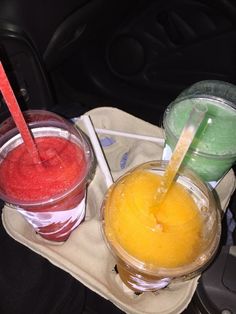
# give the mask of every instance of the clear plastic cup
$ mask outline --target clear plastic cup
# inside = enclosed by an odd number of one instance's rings
[[[233,84],[227,82],[216,80],[204,80],[195,83],[184,90],[183,90],[177,98],[180,98],[188,96],[199,95],[207,95],[226,100],[227,101],[234,104],[236,103],[236,86]]]
[[[167,108],[164,115],[163,124],[165,132],[165,146],[163,156],[165,160],[169,159],[176,145],[178,138],[192,108],[198,104],[204,104],[209,109],[184,160],[183,164],[196,172],[205,182],[209,182],[214,187],[218,182],[232,166],[235,162],[236,158],[236,86],[225,82],[215,81],[201,81],[191,86],[180,94]]]
[[[155,194],[158,187],[155,183],[158,177],[160,179],[166,169],[167,161],[155,161],[143,164],[135,168],[118,179],[107,192],[102,207],[102,231],[107,244],[116,259],[118,272],[123,283],[133,290],[138,292],[149,291],[155,291],[166,286],[171,282],[188,280],[198,275],[207,267],[214,257],[219,245],[221,233],[221,218],[220,211],[213,193],[203,181],[193,172],[186,168],[179,171],[175,184],[175,188],[171,188],[160,208],[155,208]]]
[[[87,137],[82,131],[76,128],[68,121],[54,113],[43,110],[30,110],[23,113],[28,126],[37,144],[41,161],[39,164],[34,164],[22,147],[23,145],[21,136],[11,117],[2,123],[0,127],[0,197],[8,205],[14,208],[23,215],[26,220],[33,226],[34,230],[44,238],[52,241],[61,242],[66,240],[70,234],[83,220],[85,216],[86,188],[92,178],[95,166],[95,162],[93,150]],[[17,150],[21,152],[16,154]]]

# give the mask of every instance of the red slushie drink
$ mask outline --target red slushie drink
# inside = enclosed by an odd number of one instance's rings
[[[94,162],[94,156],[90,145],[84,134],[67,121],[53,113],[41,110],[33,110],[24,112],[24,117],[33,136],[39,155],[40,163],[33,162],[32,157],[29,153],[20,135],[11,118],[7,119],[0,128],[0,197],[8,204],[14,207],[19,211],[41,236],[49,240],[61,242],[66,240],[70,234],[80,223],[84,219],[85,213],[85,209],[86,187],[91,178]]]

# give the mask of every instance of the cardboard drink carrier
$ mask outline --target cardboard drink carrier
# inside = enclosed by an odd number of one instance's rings
[[[147,292],[137,295],[125,287],[114,269],[116,262],[105,242],[102,233],[100,215],[100,211],[103,199],[107,189],[107,184],[103,173],[98,165],[92,181],[88,188],[86,204],[86,214],[85,221],[74,230],[67,241],[59,244],[48,241],[39,236],[17,211],[5,206],[2,213],[2,220],[7,233],[14,239],[47,259],[53,264],[67,272],[99,295],[113,303],[124,312],[131,314],[174,314],[181,313],[189,304],[197,286],[199,277],[183,282],[170,284],[167,288],[159,290],[155,293]],[[164,133],[163,129],[142,120],[116,108],[100,107],[86,113],[90,118],[97,133],[104,154],[114,181],[130,169],[144,162],[161,159],[164,145]],[[222,211],[226,210],[235,188],[235,176],[232,168],[218,184],[215,190],[220,201]],[[87,134],[87,131],[82,118],[75,118],[74,122]]]

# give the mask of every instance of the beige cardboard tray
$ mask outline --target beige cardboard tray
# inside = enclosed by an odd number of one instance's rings
[[[181,313],[189,304],[197,286],[198,278],[178,284],[172,284],[168,287],[155,293],[144,293],[138,296],[125,289],[114,269],[115,261],[104,241],[101,230],[99,214],[103,198],[107,188],[103,174],[98,166],[94,177],[88,189],[85,221],[74,231],[66,242],[62,244],[55,244],[45,240],[35,233],[29,224],[14,210],[5,206],[2,215],[3,224],[9,235],[16,240],[47,259],[53,264],[67,272],[101,296],[109,300],[126,313],[135,314],[174,314]],[[143,139],[106,134],[100,134],[99,137],[114,180],[129,169],[143,162],[162,158],[163,144]],[[158,138],[163,138],[163,130],[116,108],[102,107],[87,112],[96,128],[106,129]],[[218,185],[216,190],[221,202],[222,209],[226,208],[235,187],[235,177],[232,169]],[[76,123],[86,132],[82,120],[77,119]]]

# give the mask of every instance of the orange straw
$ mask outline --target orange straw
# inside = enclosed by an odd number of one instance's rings
[[[164,200],[174,179],[190,146],[200,125],[204,118],[207,111],[207,107],[202,105],[198,105],[193,108],[185,125],[180,136],[175,148],[161,181],[160,187],[157,192],[156,199],[157,205],[160,206]]]

